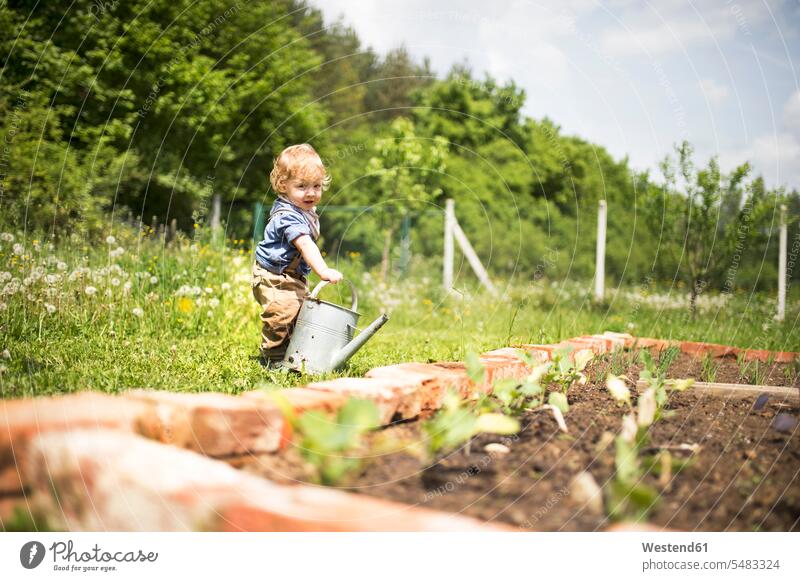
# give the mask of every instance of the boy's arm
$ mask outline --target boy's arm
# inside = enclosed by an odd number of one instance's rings
[[[328,267],[317,246],[311,237],[307,235],[301,235],[292,242],[300,252],[304,260],[321,279],[335,284],[341,280],[344,276],[338,271]]]

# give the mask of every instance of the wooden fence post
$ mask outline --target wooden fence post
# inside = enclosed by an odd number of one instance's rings
[[[776,320],[783,321],[785,317],[786,287],[787,283],[787,240],[788,236],[787,227],[787,205],[781,205],[780,212],[779,249],[778,298],[777,313]]]
[[[173,218],[170,222],[168,231],[167,232],[167,238],[166,242],[170,243],[175,240],[177,233],[177,219]]]
[[[481,282],[489,291],[493,295],[497,295],[496,289],[490,279],[487,272],[482,265],[477,255],[463,231],[455,218],[453,221],[453,232],[455,237],[473,270]]]
[[[221,198],[220,194],[214,194],[212,198],[212,209],[210,221],[210,225],[213,231],[219,228],[221,223]]]
[[[402,216],[401,237],[401,250],[400,269],[403,276],[407,276],[410,260],[410,216],[406,211]]]
[[[453,234],[453,226],[455,222],[454,203],[453,199],[447,199],[445,209],[444,236],[443,276],[443,286],[445,291],[448,292],[452,289],[453,279],[453,261],[454,257]]]
[[[605,257],[607,216],[606,200],[600,200],[598,208],[597,231],[596,258],[595,291],[595,301],[602,301],[604,297]]]

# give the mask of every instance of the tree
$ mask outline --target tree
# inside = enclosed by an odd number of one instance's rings
[[[441,189],[430,184],[429,175],[444,172],[447,152],[446,140],[442,137],[426,138],[416,136],[413,122],[405,118],[399,117],[392,122],[389,136],[376,140],[374,148],[376,155],[369,160],[368,170],[376,175],[383,200],[390,209],[399,211],[402,218],[407,220],[410,213],[419,210],[436,199],[441,193]],[[394,220],[390,220],[389,224],[384,231],[384,246],[381,265],[381,277],[385,278],[388,270],[389,256],[392,237],[397,225]]]
[[[402,46],[388,52],[383,60],[374,62],[368,72],[368,78],[367,91],[365,97],[365,107],[367,111],[372,112],[372,117],[382,120],[390,120],[407,114],[406,109],[413,105],[413,95],[414,91],[432,84],[434,77],[429,61],[425,59],[421,65],[414,62],[406,48]]]
[[[366,81],[379,62],[377,55],[369,48],[362,48],[361,42],[353,28],[346,25],[340,19],[326,27],[321,10],[295,0],[281,0],[286,6],[286,11],[292,19],[293,25],[310,45],[322,58],[319,68],[314,71],[313,95],[325,106],[334,122],[350,119],[364,112],[366,106],[365,99],[369,85]]]
[[[215,0],[130,0],[126,2],[80,2],[66,8],[59,3],[16,0],[0,5],[0,50],[4,66],[0,74],[0,113],[19,108],[20,126],[11,151],[5,195],[15,212],[14,221],[27,220],[28,226],[61,225],[80,216],[95,215],[121,203],[144,215],[160,214],[165,221],[174,216],[188,228],[193,214],[204,214],[210,192],[219,192],[226,201],[255,199],[267,189],[266,177],[274,157],[285,145],[314,139],[326,124],[325,108],[315,103],[310,90],[321,59],[286,18],[286,6],[267,2],[222,4]],[[26,200],[42,197],[41,211],[26,212],[31,206]],[[26,90],[25,107],[15,107],[21,90]],[[47,205],[46,196],[62,202]],[[39,151],[47,154],[31,157],[29,151]]]
[[[690,289],[691,313],[695,316],[697,296],[708,286],[733,287],[723,281],[723,276],[729,268],[737,251],[741,254],[758,236],[757,224],[761,222],[766,206],[766,194],[761,181],[744,183],[751,169],[747,163],[737,167],[727,175],[722,175],[716,156],[710,159],[706,168],[696,169],[692,161],[693,147],[685,141],[675,148],[678,155],[677,164],[669,155],[660,163],[665,182],[650,187],[645,204],[645,216],[651,230],[651,235],[660,238],[660,249],[672,262]]]
[[[524,141],[524,132],[521,123],[521,110],[525,102],[525,92],[512,82],[501,86],[488,73],[483,80],[475,79],[469,69],[462,64],[452,68],[445,80],[433,84],[427,88],[414,93],[415,110],[414,117],[416,123],[424,128],[429,134],[442,136],[455,144],[471,149],[496,140],[510,140],[520,146]]]

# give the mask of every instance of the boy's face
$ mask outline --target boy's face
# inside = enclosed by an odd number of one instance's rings
[[[305,180],[292,178],[286,181],[286,190],[284,193],[288,200],[295,205],[308,211],[320,202],[322,190],[322,180]]]

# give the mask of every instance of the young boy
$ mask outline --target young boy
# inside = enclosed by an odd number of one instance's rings
[[[315,210],[323,192],[328,186],[330,178],[317,152],[308,143],[288,147],[282,151],[275,161],[269,180],[278,197],[271,209],[263,240],[257,245],[251,285],[253,294],[261,306],[262,335],[261,346],[262,360],[268,365],[281,361],[287,349],[290,335],[303,300],[308,291],[307,275],[313,270],[321,279],[335,284],[343,278],[340,272],[327,266],[316,244],[319,234],[319,219]]]

